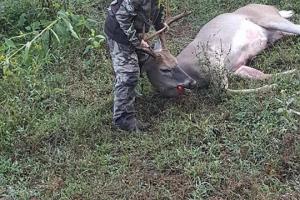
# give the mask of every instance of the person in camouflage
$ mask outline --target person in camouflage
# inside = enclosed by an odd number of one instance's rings
[[[135,89],[138,83],[140,72],[139,62],[147,59],[146,54],[140,53],[136,50],[142,47],[150,47],[143,39],[142,36],[145,31],[146,34],[149,30],[152,24],[157,31],[164,27],[163,20],[163,8],[158,5],[158,0],[114,0],[110,5],[106,19],[104,30],[106,34],[115,73],[114,99],[113,118],[113,123],[117,128],[128,131],[139,131],[144,128],[143,124],[136,119],[134,105],[136,94]]]

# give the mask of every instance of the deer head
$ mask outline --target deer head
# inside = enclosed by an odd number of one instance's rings
[[[171,54],[167,48],[166,43],[165,31],[168,25],[180,19],[190,13],[184,13],[166,20],[166,25],[163,29],[158,31],[154,34],[144,40],[148,41],[158,35],[159,35],[159,41],[155,44],[153,49],[144,49],[142,50],[150,55],[149,59],[144,63],[143,68],[146,72],[149,79],[152,85],[157,89],[158,89],[163,96],[172,97],[180,95],[184,93],[186,88],[191,88],[196,85],[196,81],[192,79],[189,75],[182,70],[178,64],[176,57]]]

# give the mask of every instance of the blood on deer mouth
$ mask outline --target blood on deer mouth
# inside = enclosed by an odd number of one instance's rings
[[[178,94],[179,95],[183,95],[185,91],[185,89],[183,85],[178,85],[176,88],[176,90]]]

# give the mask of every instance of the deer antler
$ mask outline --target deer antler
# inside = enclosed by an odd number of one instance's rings
[[[154,58],[158,57],[157,56],[154,51],[150,48],[144,47],[139,47],[135,48],[139,51],[142,51],[148,54]]]
[[[169,26],[173,23],[181,19],[186,16],[190,15],[193,12],[189,11],[190,12],[185,11],[184,12],[180,14],[173,17],[171,17],[167,19],[166,20],[164,24],[165,24],[165,27],[149,36],[150,37],[145,37],[145,27],[143,27],[142,39],[143,37],[145,41],[148,41],[152,39],[158,35],[159,35],[161,43],[163,49],[166,49],[166,40],[164,32],[168,27]],[[136,50],[142,51],[148,54],[154,58],[158,57],[157,56],[154,51],[150,48],[142,47],[140,47]]]
[[[184,11],[184,12],[180,14],[173,17],[171,17],[167,19],[166,19],[165,23],[165,27],[149,36],[144,39],[146,41],[148,41],[152,39],[158,35],[164,32],[168,27],[169,26],[173,23],[181,19],[186,16],[190,15],[193,12],[189,11]]]

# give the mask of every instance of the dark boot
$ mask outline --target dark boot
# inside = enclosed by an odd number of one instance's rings
[[[116,125],[115,123],[115,127],[121,130],[131,132],[143,132],[147,131],[150,127],[150,124],[148,123],[144,123],[140,121],[135,119],[136,120],[133,120],[130,124],[122,125]]]
[[[145,122],[142,122],[138,120],[136,120],[135,130],[133,131],[138,132],[144,132],[149,130],[150,126],[150,124]]]

